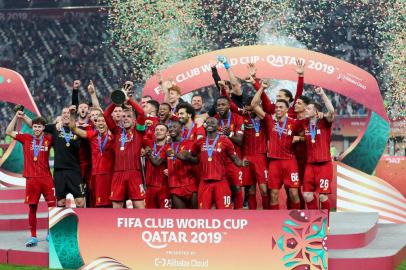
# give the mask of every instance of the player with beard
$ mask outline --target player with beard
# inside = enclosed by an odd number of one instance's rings
[[[269,86],[267,82],[262,82],[261,87],[256,94],[252,102],[253,108],[258,117],[265,120],[267,135],[269,140],[268,151],[268,157],[270,158],[269,167],[269,176],[268,187],[270,190],[271,195],[270,197],[271,201],[270,206],[271,209],[279,209],[279,191],[282,186],[283,185],[289,189],[289,195],[292,200],[291,205],[292,209],[300,209],[299,189],[300,185],[299,180],[297,162],[294,155],[292,143],[298,140],[298,135],[300,130],[300,126],[296,120],[288,117],[289,103],[285,100],[278,100],[275,104],[275,115],[270,115],[265,113],[259,105],[254,106],[255,102],[255,99],[259,99],[263,92],[263,90]]]
[[[78,128],[75,124],[74,118],[71,118],[70,127],[75,134],[82,138],[89,140],[92,158],[92,174],[89,189],[89,194],[91,195],[91,199],[96,207],[111,207],[112,204],[110,200],[111,185],[114,161],[114,137],[109,131],[102,113],[99,110],[95,126],[96,129],[91,129],[85,130]]]
[[[65,207],[66,194],[71,193],[75,199],[75,203],[77,207],[84,207],[85,203],[84,197],[85,193],[85,185],[82,180],[79,159],[80,140],[77,135],[75,135],[69,127],[70,119],[71,116],[70,109],[75,112],[75,106],[63,108],[60,122],[61,128],[57,128],[56,124],[49,124],[45,125],[44,132],[49,133],[52,137],[53,145],[55,154],[54,163],[54,180],[55,192],[57,200],[57,205],[60,207]],[[32,121],[28,116],[24,115],[24,121],[32,128]]]
[[[155,129],[156,125],[160,122],[159,121],[158,113],[160,105],[156,100],[152,100],[147,101],[144,107],[144,112],[146,116],[146,120],[145,122],[146,126],[145,137],[148,138],[152,139],[154,137]]]
[[[226,176],[227,172],[227,167],[230,163],[230,159],[235,165],[240,167],[244,166],[248,166],[249,162],[246,160],[240,160],[235,151],[233,143],[226,137],[221,135],[218,131],[218,120],[210,116],[206,121],[205,125],[207,136],[198,140],[193,145],[191,153],[189,152],[184,152],[181,154],[188,159],[199,164],[200,179],[198,197],[199,209],[211,209],[213,203],[217,209],[227,209],[231,207],[231,193]]]
[[[196,209],[197,207],[197,181],[193,169],[194,164],[184,157],[181,153],[185,151],[190,151],[191,147],[190,142],[182,140],[181,131],[182,127],[180,121],[172,121],[169,127],[170,142],[169,147],[166,153],[167,157],[168,177],[168,182],[172,199],[172,206],[177,209],[191,208]]]
[[[52,145],[52,137],[44,134],[45,124],[45,120],[41,117],[32,120],[32,125],[33,135],[29,134],[21,134],[15,131],[14,130],[17,120],[24,117],[24,112],[18,110],[6,130],[6,134],[17,140],[22,144],[23,148],[24,166],[23,175],[26,179],[26,190],[25,203],[29,205],[29,212],[28,217],[31,233],[31,238],[26,244],[27,247],[32,247],[37,245],[38,241],[36,233],[37,218],[36,215],[40,196],[43,195],[47,203],[48,207],[56,207],[56,200],[54,194],[54,186],[49,164],[49,152]]]
[[[303,128],[305,131],[305,139],[307,151],[307,162],[304,177],[304,181],[303,186],[304,196],[308,209],[317,209],[318,205],[317,201],[314,197],[314,192],[318,192],[319,196],[320,204],[319,208],[330,210],[330,206],[328,196],[331,192],[331,186],[333,178],[333,168],[330,151],[331,135],[331,129],[334,118],[334,107],[322,88],[319,87],[315,89],[315,93],[321,97],[327,109],[327,112],[321,120],[318,116],[318,112],[322,111],[321,105],[315,102],[311,102],[306,107],[306,118],[303,123]]]
[[[126,93],[126,102],[134,109],[137,114],[137,124],[135,124],[135,117],[134,112],[130,109],[125,109],[123,113],[122,122],[122,127],[116,124],[111,115],[116,105],[112,104],[108,107],[104,113],[104,117],[108,127],[114,136],[114,152],[115,154],[114,169],[110,199],[112,200],[114,208],[122,208],[127,195],[132,201],[134,208],[145,208],[144,198],[145,193],[142,181],[141,164],[140,159],[145,119],[144,113],[142,109],[138,104],[128,97],[125,87],[123,92]]]
[[[192,96],[191,103],[192,106],[195,110],[196,115],[200,115],[205,113],[203,109],[204,107],[204,103],[203,96],[199,94],[195,94]]]
[[[178,104],[177,111],[179,121],[182,125],[182,139],[186,141],[194,141],[201,138],[205,136],[205,131],[203,127],[199,127],[195,124],[194,120],[195,116],[195,111],[193,107],[188,103],[183,103],[179,105]]]
[[[242,117],[237,114],[230,111],[230,105],[229,100],[225,97],[219,97],[216,102],[216,107],[217,113],[214,117],[218,119],[219,127],[219,132],[223,135],[229,138],[234,145],[237,154],[240,159],[241,156],[241,147],[243,140],[244,126],[244,122]],[[244,175],[242,169],[237,167],[233,162],[228,162],[231,163],[227,167],[227,175],[231,185],[234,198],[234,209],[241,209],[243,206],[243,195],[241,187],[243,180]]]
[[[171,209],[171,197],[168,183],[168,179],[165,174],[166,166],[166,152],[168,148],[168,144],[166,143],[168,132],[168,127],[163,124],[157,124],[155,128],[155,141],[144,139],[143,147],[144,145],[147,160],[146,165],[146,187],[147,185],[146,194],[146,208],[158,208]]]

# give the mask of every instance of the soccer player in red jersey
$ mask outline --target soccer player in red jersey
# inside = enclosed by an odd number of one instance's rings
[[[117,126],[121,126],[122,125],[121,121],[122,121],[123,112],[123,108],[120,106],[116,106],[113,111],[111,117],[112,115],[113,120]]]
[[[193,163],[186,159],[180,153],[191,150],[191,143],[182,139],[181,134],[181,123],[178,121],[172,121],[169,127],[170,140],[169,147],[166,153],[167,155],[168,181],[172,198],[172,206],[177,209],[190,208],[197,209],[197,182],[193,168]]]
[[[314,197],[314,192],[318,192],[319,196],[320,204],[319,208],[324,209],[330,209],[330,206],[328,196],[331,192],[331,185],[333,174],[333,167],[330,154],[331,132],[332,123],[334,119],[334,107],[322,88],[319,87],[314,90],[322,99],[327,109],[327,112],[322,119],[317,118],[318,112],[322,111],[321,105],[315,102],[310,102],[310,104],[306,106],[306,121],[304,121],[303,126],[305,133],[305,137],[307,152],[307,162],[304,177],[304,182],[303,186],[304,196],[308,209],[317,209],[318,205],[316,200]]]
[[[96,130],[92,129],[84,130],[75,126],[74,119],[71,119],[70,127],[75,134],[82,138],[89,140],[92,158],[91,160],[92,164],[92,175],[89,184],[89,189],[91,196],[91,200],[94,204],[95,207],[111,207],[112,204],[110,200],[111,185],[114,161],[114,137],[108,130],[103,114],[100,113],[96,121]]]
[[[258,183],[262,199],[262,205],[263,209],[269,209],[269,201],[267,185],[268,181],[267,147],[267,136],[265,128],[266,124],[264,119],[260,119],[253,110],[251,106],[246,106],[244,110],[248,113],[243,114],[244,122],[244,132],[242,148],[242,154],[243,158],[248,160],[250,164],[244,171],[243,183],[242,185],[248,189],[248,205],[249,209],[257,209],[256,190],[256,183]]]
[[[205,136],[205,132],[204,127],[198,127],[196,123],[194,121],[195,115],[195,111],[193,107],[189,104],[187,103],[182,103],[177,106],[177,110],[179,121],[182,125],[182,135],[183,140],[190,141],[194,141],[201,138]]]
[[[275,104],[275,114],[273,115],[266,114],[259,105],[255,105],[255,99],[256,101],[268,85],[267,83],[263,82],[261,87],[256,94],[252,104],[255,111],[260,118],[265,119],[267,134],[269,140],[268,151],[268,157],[270,158],[269,167],[269,176],[268,187],[271,191],[271,200],[270,209],[279,209],[279,191],[283,184],[289,188],[289,194],[292,199],[291,205],[292,209],[299,209],[300,205],[299,194],[298,195],[300,185],[299,180],[297,163],[294,154],[292,145],[294,138],[299,132],[300,127],[295,119],[289,118],[287,114],[288,113],[289,105],[286,100],[278,100]]]
[[[168,179],[164,172],[166,168],[166,152],[168,148],[168,144],[166,143],[168,131],[168,127],[163,124],[157,124],[155,128],[155,141],[144,139],[143,145],[145,149],[147,163],[146,161],[146,208],[156,208],[171,209],[171,198],[168,183]]]
[[[216,103],[216,107],[217,113],[214,117],[218,119],[219,127],[219,132],[223,135],[229,138],[234,145],[237,154],[240,159],[241,155],[241,147],[243,140],[244,127],[244,123],[243,118],[239,115],[230,111],[230,103],[227,97],[222,96],[217,99]],[[227,174],[230,181],[234,197],[234,209],[241,209],[243,206],[243,193],[241,188],[244,177],[242,168],[238,168],[235,164],[230,161],[227,167]]]
[[[44,134],[45,125],[46,123],[42,116],[32,120],[32,125],[33,135],[29,134],[20,134],[14,130],[17,120],[23,118],[25,114],[21,111],[18,111],[6,129],[6,134],[20,142],[23,146],[24,166],[23,175],[26,179],[26,190],[25,203],[29,205],[29,212],[28,216],[31,233],[31,238],[26,244],[27,247],[32,247],[37,245],[38,241],[36,233],[36,227],[37,221],[36,214],[39,200],[41,195],[43,195],[49,207],[56,207],[56,201],[53,181],[49,166],[49,153],[52,143],[52,137]]]
[[[299,179],[301,186],[303,185],[304,173],[307,161],[307,155],[306,144],[304,138],[301,133],[298,141],[294,143],[293,148],[298,165],[299,173]],[[302,120],[306,118],[306,114],[305,109],[308,104],[310,104],[311,100],[309,97],[301,95],[296,101],[294,107],[296,115],[296,120]],[[305,209],[305,202],[301,190],[299,190],[299,194],[301,206],[301,209]],[[290,201],[288,196],[287,203],[288,209],[290,209]]]
[[[144,137],[148,138],[151,140],[153,140],[156,125],[159,123],[159,118],[157,115],[159,108],[160,104],[155,100],[151,100],[153,99],[147,101],[144,107],[144,112],[146,116],[146,122],[145,120],[146,128]]]
[[[207,134],[206,138],[201,138],[194,143],[191,153],[187,152],[181,153],[189,159],[199,163],[200,179],[198,197],[198,204],[200,209],[211,209],[213,203],[217,209],[229,209],[231,206],[231,193],[226,175],[227,168],[230,159],[237,166],[248,166],[249,162],[246,160],[240,160],[235,151],[233,143],[226,137],[222,135],[217,131],[218,127],[218,120],[210,116],[206,121],[205,125]],[[196,158],[193,156],[199,156]]]
[[[108,107],[104,113],[104,117],[108,127],[115,137],[114,144],[114,149],[115,157],[113,178],[112,180],[111,199],[113,203],[113,208],[122,208],[127,194],[132,201],[134,208],[145,208],[144,198],[145,193],[142,181],[141,164],[140,159],[143,135],[145,120],[145,116],[141,107],[127,96],[126,97],[127,102],[134,109],[137,114],[137,124],[135,124],[135,119],[134,112],[130,109],[125,109],[123,113],[122,122],[122,127],[116,125],[111,115],[116,105],[112,104]]]

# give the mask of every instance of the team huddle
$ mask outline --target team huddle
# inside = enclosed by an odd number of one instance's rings
[[[30,207],[29,220],[33,239],[36,237],[36,210],[41,194],[50,206],[65,206],[67,194],[72,194],[77,207],[105,207],[122,208],[126,200],[131,200],[134,208],[242,209],[246,200],[249,209],[258,209],[257,201],[261,201],[262,209],[279,209],[279,194],[282,187],[286,190],[288,209],[330,209],[328,198],[333,174],[330,152],[331,130],[335,109],[320,86],[313,91],[321,97],[327,110],[324,114],[322,106],[302,94],[304,85],[304,62],[297,61],[295,70],[298,75],[296,96],[286,89],[279,90],[275,102],[271,102],[264,90],[269,87],[269,83],[256,77],[256,68],[253,63],[248,65],[248,75],[244,80],[256,90],[254,97],[244,97],[240,79],[235,77],[225,56],[217,58],[227,71],[229,80],[221,80],[215,64],[212,65],[212,75],[220,95],[208,112],[203,111],[204,100],[201,95],[194,95],[190,104],[181,99],[181,89],[171,80],[165,80],[158,74],[158,83],[165,96],[162,104],[145,95],[138,104],[132,97],[132,83],[127,81],[122,88],[126,98],[122,105],[113,103],[104,110],[100,107],[94,85],[91,81],[87,87],[92,103],[79,102],[80,80],[73,83],[72,104],[64,108],[61,114],[53,124],[47,124],[42,117],[31,119],[19,109],[7,129],[7,133],[23,145],[24,159],[24,176],[26,180],[26,202]],[[33,134],[20,134],[13,130],[20,119],[33,129]],[[49,152],[52,146],[55,152],[53,176],[49,166]],[[256,190],[259,190],[261,200],[257,200]],[[37,245],[29,242],[27,246]]]

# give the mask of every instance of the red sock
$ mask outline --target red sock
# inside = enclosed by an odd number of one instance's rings
[[[274,204],[276,205],[270,205],[270,209],[273,210],[279,210],[279,204]]]
[[[31,231],[31,235],[32,237],[36,237],[36,231],[37,219],[36,214],[38,206],[37,204],[30,204],[29,207],[29,213],[28,217],[30,229]]]
[[[234,209],[241,209],[243,208],[243,204],[244,200],[243,197],[243,193],[241,189],[240,191],[236,191],[234,194]]]
[[[263,196],[262,194],[261,198],[262,196],[262,205],[263,209],[269,209],[269,197],[267,195]]]
[[[303,195],[300,189],[299,188],[299,193],[300,205],[300,209],[304,209],[306,208],[306,204],[304,199],[303,196]]]
[[[295,202],[292,201],[291,204],[291,209],[300,209],[300,202],[295,203]]]
[[[312,209],[318,209],[317,201],[314,197],[312,200],[313,201],[307,202],[306,201],[307,209],[311,210]]]
[[[254,210],[258,209],[257,208],[256,194],[249,194],[248,197],[248,205],[249,209]]]

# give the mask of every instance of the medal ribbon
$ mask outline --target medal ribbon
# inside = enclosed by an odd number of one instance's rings
[[[69,143],[71,138],[73,135],[72,131],[69,129],[69,131],[68,135],[65,131],[64,126],[63,128],[62,126],[61,131],[65,140],[67,144]]]
[[[43,134],[40,138],[40,141],[38,145],[36,145],[36,139],[33,135],[33,145],[34,159],[38,158],[39,153],[42,146],[43,142],[44,135]]]
[[[123,149],[127,138],[127,133],[125,132],[125,128],[122,128],[121,139],[121,149]]]
[[[154,142],[153,149],[153,156],[156,158],[160,153],[164,147],[164,144],[157,153],[156,149],[157,151],[157,146],[156,142]]]
[[[276,124],[276,130],[278,134],[280,139],[282,138],[283,131],[284,131],[286,126],[288,117],[286,115],[285,118],[282,128],[279,124],[279,121],[277,120],[275,120]]]
[[[314,121],[310,120],[309,124],[309,128],[312,141],[312,142],[315,141],[317,129],[317,119]]]
[[[213,144],[209,145],[209,140],[207,135],[206,138],[206,145],[207,153],[209,158],[212,158],[213,152],[219,138],[219,134],[217,134],[213,142]]]
[[[253,126],[257,134],[258,133],[260,132],[260,128],[261,122],[260,124],[260,119],[255,119],[255,118],[253,119],[250,115],[250,119]]]
[[[105,147],[108,141],[108,134],[107,132],[104,140],[102,144],[101,139],[101,135],[102,134],[98,133],[98,145],[100,153],[102,154]]]
[[[191,127],[188,131],[186,138],[183,139],[188,140],[189,140],[189,139],[191,135],[191,133],[195,125],[194,121],[193,123],[192,121],[192,125]],[[185,126],[183,126],[182,129],[182,138],[185,130]]]

